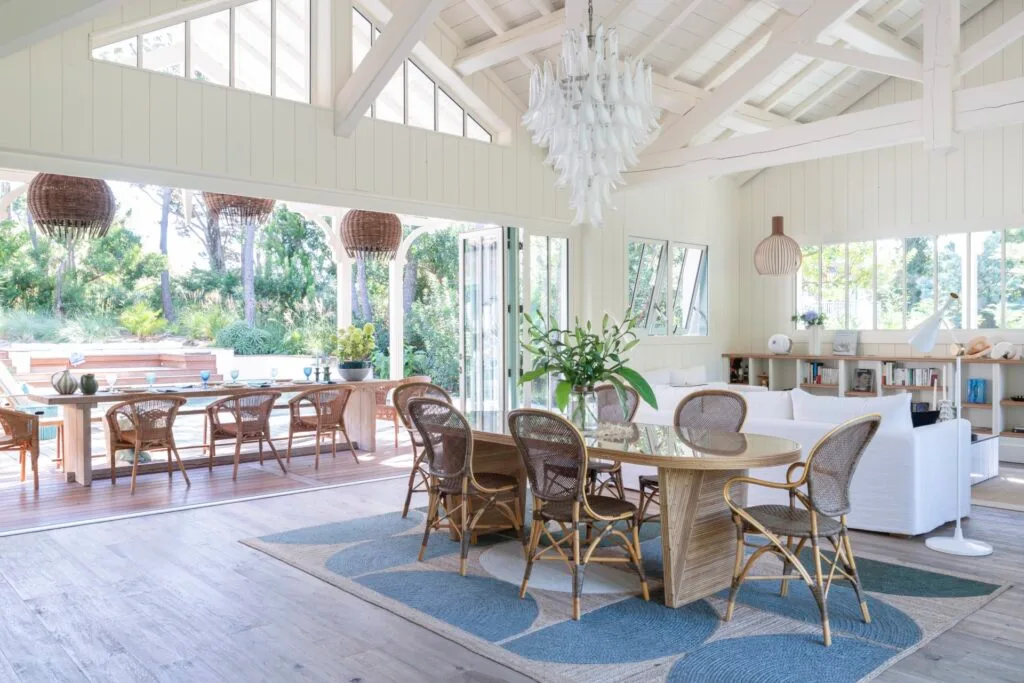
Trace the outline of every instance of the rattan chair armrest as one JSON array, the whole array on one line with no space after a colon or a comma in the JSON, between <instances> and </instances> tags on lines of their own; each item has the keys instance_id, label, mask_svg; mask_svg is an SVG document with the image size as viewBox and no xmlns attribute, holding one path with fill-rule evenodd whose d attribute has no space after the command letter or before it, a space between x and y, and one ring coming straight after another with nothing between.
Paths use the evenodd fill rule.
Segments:
<instances>
[{"instance_id":1,"label":"rattan chair armrest","mask_svg":"<svg viewBox=\"0 0 1024 683\"><path fill-rule=\"evenodd\" d=\"M738 476L730 479L726 482L723 488L723 495L727 504L730 508L735 509L738 507L732 501L730 491L732 486L742 483L780 490L792 490L796 488L796 484L790 483L783 483L766 481L746 476Z\"/></svg>"},{"instance_id":2,"label":"rattan chair armrest","mask_svg":"<svg viewBox=\"0 0 1024 683\"><path fill-rule=\"evenodd\" d=\"M806 462L800 461L790 465L786 473L786 479L789 484L802 485L806 479L807 473ZM803 468L800 478L794 481L791 477L797 468Z\"/></svg>"}]
</instances>

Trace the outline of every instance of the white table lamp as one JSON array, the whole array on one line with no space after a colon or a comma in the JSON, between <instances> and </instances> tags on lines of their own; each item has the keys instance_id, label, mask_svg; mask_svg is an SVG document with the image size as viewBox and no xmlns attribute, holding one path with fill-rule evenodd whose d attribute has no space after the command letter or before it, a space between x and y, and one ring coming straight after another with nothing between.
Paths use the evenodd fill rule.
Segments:
<instances>
[{"instance_id":1,"label":"white table lamp","mask_svg":"<svg viewBox=\"0 0 1024 683\"><path fill-rule=\"evenodd\" d=\"M983 542L964 538L961 523L961 484L960 479L961 453L958 423L958 431L956 442L956 474L954 478L956 486L956 522L954 535L950 537L941 536L928 538L925 543L930 549L944 553L965 556L986 556L993 552L992 546ZM944 322L948 324L946 316L949 309L959 301L958 294L951 293L938 310L913 329L909 342L914 350L923 353L928 353L933 349L937 341L939 331ZM960 348L955 360L955 370L952 396L956 409L956 419L961 420L961 359L963 350L954 336L954 342Z\"/></svg>"}]
</instances>

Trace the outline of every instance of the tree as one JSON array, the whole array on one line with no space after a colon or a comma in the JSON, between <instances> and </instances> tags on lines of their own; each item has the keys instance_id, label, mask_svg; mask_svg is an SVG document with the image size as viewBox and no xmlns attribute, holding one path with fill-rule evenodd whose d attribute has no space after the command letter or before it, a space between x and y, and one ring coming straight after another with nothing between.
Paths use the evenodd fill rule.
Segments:
<instances>
[{"instance_id":1,"label":"tree","mask_svg":"<svg viewBox=\"0 0 1024 683\"><path fill-rule=\"evenodd\" d=\"M161 281L161 301L164 318L169 322L175 319L171 295L169 271L166 262L168 254L168 230L173 194L173 189L165 186L161 191L160 237L160 251L165 259L165 266L160 275Z\"/></svg>"},{"instance_id":2,"label":"tree","mask_svg":"<svg viewBox=\"0 0 1024 683\"><path fill-rule=\"evenodd\" d=\"M243 239L241 257L241 276L243 291L243 309L245 322L249 328L255 327L256 317L255 276L254 256L255 238L257 224L255 220L248 219L243 226Z\"/></svg>"}]
</instances>

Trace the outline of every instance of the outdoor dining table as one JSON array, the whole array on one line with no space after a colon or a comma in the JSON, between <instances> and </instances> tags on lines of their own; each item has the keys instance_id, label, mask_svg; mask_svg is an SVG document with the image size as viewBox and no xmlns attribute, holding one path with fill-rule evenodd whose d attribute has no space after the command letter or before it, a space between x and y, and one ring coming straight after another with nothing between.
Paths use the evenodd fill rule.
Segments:
<instances>
[{"instance_id":1,"label":"outdoor dining table","mask_svg":"<svg viewBox=\"0 0 1024 683\"><path fill-rule=\"evenodd\" d=\"M78 482L85 486L92 484L92 452L91 434L93 410L102 404L113 404L135 398L167 396L179 396L189 399L216 399L257 391L278 391L285 394L305 391L316 387L343 386L353 389L346 411L346 426L354 447L371 452L376 450L375 391L381 383L391 383L387 380L365 380L360 382L296 383L291 381L243 382L236 386L212 384L205 388L198 384L193 386L156 386L151 390L128 391L124 390L102 391L93 395L74 394L63 395L52 392L31 394L26 397L35 403L61 407L63 414L64 438L64 466L67 482Z\"/></svg>"},{"instance_id":2,"label":"outdoor dining table","mask_svg":"<svg viewBox=\"0 0 1024 683\"><path fill-rule=\"evenodd\" d=\"M731 585L736 549L736 529L723 496L725 483L731 478L745 474L748 469L791 464L801 458L801 444L788 439L760 434L719 432L646 424L601 424L595 432L584 434L590 458L657 467L659 476L665 605L679 607L715 594ZM474 413L467 416L473 426L475 443L513 445L505 414L497 413ZM733 500L745 505L746 485L738 484L733 489Z\"/></svg>"}]
</instances>

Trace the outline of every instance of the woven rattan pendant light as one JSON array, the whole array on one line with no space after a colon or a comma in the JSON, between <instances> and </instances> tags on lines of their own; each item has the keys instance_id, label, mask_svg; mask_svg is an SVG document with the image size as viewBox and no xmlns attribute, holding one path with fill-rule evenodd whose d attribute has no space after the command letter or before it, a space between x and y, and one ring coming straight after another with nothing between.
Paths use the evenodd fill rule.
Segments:
<instances>
[{"instance_id":1,"label":"woven rattan pendant light","mask_svg":"<svg viewBox=\"0 0 1024 683\"><path fill-rule=\"evenodd\" d=\"M210 215L242 225L252 222L261 224L267 221L273 211L275 200L249 197L236 195L204 192L203 197Z\"/></svg>"},{"instance_id":2,"label":"woven rattan pendant light","mask_svg":"<svg viewBox=\"0 0 1024 683\"><path fill-rule=\"evenodd\" d=\"M102 180L43 173L36 175L29 184L27 191L28 208L35 223L44 234L63 242L71 242L81 238L100 238L106 234L115 217L116 203L112 191L107 183Z\"/></svg>"},{"instance_id":3,"label":"woven rattan pendant light","mask_svg":"<svg viewBox=\"0 0 1024 683\"><path fill-rule=\"evenodd\" d=\"M772 219L772 234L761 242L756 247L754 255L754 265L760 275L783 276L795 273L799 270L802 262L802 253L798 243L783 233L783 217L775 215Z\"/></svg>"},{"instance_id":4,"label":"woven rattan pendant light","mask_svg":"<svg viewBox=\"0 0 1024 683\"><path fill-rule=\"evenodd\" d=\"M393 260L402 241L402 222L396 214L357 210L349 210L343 218L340 225L340 234L342 242L348 255L353 258L360 256L369 259Z\"/></svg>"}]
</instances>

